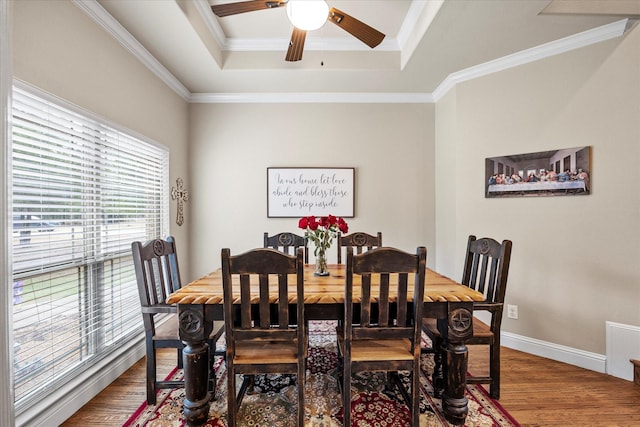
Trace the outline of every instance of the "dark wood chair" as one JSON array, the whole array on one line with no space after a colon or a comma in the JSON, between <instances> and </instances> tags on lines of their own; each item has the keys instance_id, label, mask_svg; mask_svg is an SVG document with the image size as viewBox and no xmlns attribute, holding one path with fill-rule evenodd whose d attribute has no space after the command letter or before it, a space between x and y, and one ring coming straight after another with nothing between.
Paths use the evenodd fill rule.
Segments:
<instances>
[{"instance_id":1,"label":"dark wood chair","mask_svg":"<svg viewBox=\"0 0 640 427\"><path fill-rule=\"evenodd\" d=\"M462 283L484 294L486 300L474 303L474 312L485 311L490 312L490 323L486 324L474 316L473 321L473 337L465 344L472 345L487 345L489 350L489 376L472 376L467 378L467 384L490 384L490 396L495 399L500 399L500 333L510 260L512 243L509 239L500 243L490 238L477 239L472 234L468 239L468 244L463 273ZM443 372L443 354L441 350L443 340L437 328L437 323L435 319L425 318L423 322L423 330L431 339L433 344L431 349L424 349L424 352L435 352L435 365L433 378L435 396L441 396L444 387Z\"/></svg>"},{"instance_id":2,"label":"dark wood chair","mask_svg":"<svg viewBox=\"0 0 640 427\"><path fill-rule=\"evenodd\" d=\"M342 264L342 257L343 249L349 247L353 247L356 253L360 254L365 250L370 250L382 246L382 233L378 232L376 236L361 232L354 232L350 234L342 236L341 234L338 234L337 241L337 260L338 264Z\"/></svg>"},{"instance_id":3,"label":"dark wood chair","mask_svg":"<svg viewBox=\"0 0 640 427\"><path fill-rule=\"evenodd\" d=\"M177 306L165 303L169 294L181 288L181 283L175 241L170 235L166 240L158 239L152 240L143 244L139 242L132 242L133 259L141 305L145 334L146 349L147 403L153 406L156 402L156 389L184 387L184 381L159 381L156 377L156 348L177 348L177 364L180 369L183 365L182 350L185 346L179 338L178 325ZM211 351L211 363L214 355L215 344L225 330L221 328L216 332L212 333L208 341ZM210 381L210 389L214 388L214 381Z\"/></svg>"},{"instance_id":4,"label":"dark wood chair","mask_svg":"<svg viewBox=\"0 0 640 427\"><path fill-rule=\"evenodd\" d=\"M304 248L304 262L309 264L309 255L308 240L306 237L297 235L289 232L284 232L271 236L270 237L266 231L264 234L264 239L263 248L272 248L291 255L295 254L297 248L302 247Z\"/></svg>"},{"instance_id":5,"label":"dark wood chair","mask_svg":"<svg viewBox=\"0 0 640 427\"><path fill-rule=\"evenodd\" d=\"M421 321L415 321L422 318L423 304L415 304L409 301L412 294L417 301L423 301L426 269L426 247L418 247L415 255L394 248L382 247L355 256L350 246L347 253L344 324L338 327L338 350L343 369L341 377L344 417L343 425L350 426L351 390L351 373L366 371L386 371L390 381L397 386L410 410L411 416L410 426L419 426ZM411 372L411 397L398 376L400 370ZM371 292L371 283L379 283L380 293ZM410 273L415 275L413 289L408 285ZM354 276L359 276L359 280L354 280Z\"/></svg>"},{"instance_id":6,"label":"dark wood chair","mask_svg":"<svg viewBox=\"0 0 640 427\"><path fill-rule=\"evenodd\" d=\"M230 256L230 250L226 248L221 251L226 342L227 386L228 427L235 427L237 413L246 391L252 384L254 375L276 373L297 374L298 427L304 427L304 391L307 349L306 325L304 321L303 248L298 248L294 257L271 248L259 248L234 256ZM244 380L236 397L236 374L244 374ZM239 294L233 292L232 279L239 285ZM295 303L296 310L290 312L290 302ZM296 278L296 284L288 285L292 277Z\"/></svg>"}]
</instances>

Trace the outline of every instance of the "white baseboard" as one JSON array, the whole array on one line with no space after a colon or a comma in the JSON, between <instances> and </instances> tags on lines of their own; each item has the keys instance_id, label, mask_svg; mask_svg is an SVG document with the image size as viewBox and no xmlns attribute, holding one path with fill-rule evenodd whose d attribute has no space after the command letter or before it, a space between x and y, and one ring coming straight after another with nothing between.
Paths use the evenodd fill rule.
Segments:
<instances>
[{"instance_id":1,"label":"white baseboard","mask_svg":"<svg viewBox=\"0 0 640 427\"><path fill-rule=\"evenodd\" d=\"M15 426L46 427L60 425L122 374L145 355L144 339L134 343L114 357L104 359L79 379L71 382L61 389L53 392L45 399L22 413L16 416Z\"/></svg>"},{"instance_id":2,"label":"white baseboard","mask_svg":"<svg viewBox=\"0 0 640 427\"><path fill-rule=\"evenodd\" d=\"M565 363L602 373L606 373L606 356L601 354L593 353L532 338L506 332L501 332L501 344L506 347Z\"/></svg>"}]
</instances>

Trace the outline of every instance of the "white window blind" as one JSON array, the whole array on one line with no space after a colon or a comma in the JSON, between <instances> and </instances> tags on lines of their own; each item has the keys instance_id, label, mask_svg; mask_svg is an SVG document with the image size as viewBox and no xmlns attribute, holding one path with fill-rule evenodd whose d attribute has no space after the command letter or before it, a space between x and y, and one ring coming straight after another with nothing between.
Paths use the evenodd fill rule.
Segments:
<instances>
[{"instance_id":1,"label":"white window blind","mask_svg":"<svg viewBox=\"0 0 640 427\"><path fill-rule=\"evenodd\" d=\"M168 230L168 150L124 133L88 114L35 95L15 86L13 96L12 149L13 235L14 387L17 410L30 404L84 370L106 355L117 351L126 340L143 331L139 299L131 255L131 242L165 236Z\"/></svg>"}]
</instances>

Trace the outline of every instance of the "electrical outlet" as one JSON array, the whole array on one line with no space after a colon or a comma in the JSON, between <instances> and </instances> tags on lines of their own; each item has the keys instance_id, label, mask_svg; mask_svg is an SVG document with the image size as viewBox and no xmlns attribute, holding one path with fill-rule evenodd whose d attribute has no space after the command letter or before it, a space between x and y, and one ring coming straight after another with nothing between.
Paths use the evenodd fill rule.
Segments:
<instances>
[{"instance_id":1,"label":"electrical outlet","mask_svg":"<svg viewBox=\"0 0 640 427\"><path fill-rule=\"evenodd\" d=\"M507 305L507 314L508 318L514 319L518 319L518 306L516 305Z\"/></svg>"}]
</instances>

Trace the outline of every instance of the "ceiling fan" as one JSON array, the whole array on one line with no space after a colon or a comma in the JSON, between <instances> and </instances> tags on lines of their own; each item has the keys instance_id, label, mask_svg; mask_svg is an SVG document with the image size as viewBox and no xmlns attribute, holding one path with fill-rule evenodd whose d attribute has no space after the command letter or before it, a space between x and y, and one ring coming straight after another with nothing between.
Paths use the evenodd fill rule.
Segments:
<instances>
[{"instance_id":1,"label":"ceiling fan","mask_svg":"<svg viewBox=\"0 0 640 427\"><path fill-rule=\"evenodd\" d=\"M360 40L372 49L381 43L385 35L372 27L335 8L329 8L325 0L251 0L245 1L214 5L211 6L213 12L216 16L221 17L259 10L270 9L286 6L289 19L294 26L285 61L301 61L307 31L320 28L325 22L330 21ZM310 7L314 9L310 16L315 22L309 24L298 21L307 17L305 7Z\"/></svg>"}]
</instances>

